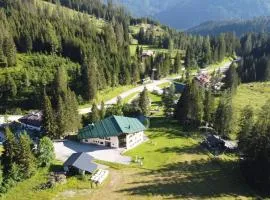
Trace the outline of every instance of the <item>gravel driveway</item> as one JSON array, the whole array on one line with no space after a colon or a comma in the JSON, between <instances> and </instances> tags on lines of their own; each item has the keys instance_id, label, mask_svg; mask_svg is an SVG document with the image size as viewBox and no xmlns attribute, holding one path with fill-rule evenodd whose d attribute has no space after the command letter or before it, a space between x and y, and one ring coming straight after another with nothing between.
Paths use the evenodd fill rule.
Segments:
<instances>
[{"instance_id":1,"label":"gravel driveway","mask_svg":"<svg viewBox=\"0 0 270 200\"><path fill-rule=\"evenodd\" d=\"M105 161L118 163L123 164L130 164L131 160L131 158L127 156L122 156L121 153L124 150L118 149L113 149L95 145L90 144L86 144L70 141L66 140L68 141L60 142L54 142L54 150L55 148L56 159L57 159L64 162L72 153L79 152L86 152L90 155L94 157L96 159Z\"/></svg>"}]
</instances>

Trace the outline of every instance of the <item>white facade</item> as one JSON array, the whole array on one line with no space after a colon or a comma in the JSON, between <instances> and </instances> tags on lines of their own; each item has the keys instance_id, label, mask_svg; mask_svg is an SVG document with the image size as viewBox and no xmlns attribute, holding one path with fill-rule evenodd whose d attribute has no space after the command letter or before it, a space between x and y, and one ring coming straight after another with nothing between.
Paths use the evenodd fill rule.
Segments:
<instances>
[{"instance_id":1,"label":"white facade","mask_svg":"<svg viewBox=\"0 0 270 200\"><path fill-rule=\"evenodd\" d=\"M83 139L82 142L85 143L93 144L110 147L115 148L119 148L119 138L117 137L110 137L108 138L95 138ZM142 143L144 139L144 131L132 134L126 134L125 137L125 141L126 143L125 148L127 149L131 149Z\"/></svg>"},{"instance_id":2,"label":"white facade","mask_svg":"<svg viewBox=\"0 0 270 200\"><path fill-rule=\"evenodd\" d=\"M127 149L131 149L142 143L144 139L144 132L137 132L139 133L130 134L126 135L126 147Z\"/></svg>"},{"instance_id":3,"label":"white facade","mask_svg":"<svg viewBox=\"0 0 270 200\"><path fill-rule=\"evenodd\" d=\"M103 146L113 147L114 148L118 148L119 146L119 142L118 137L110 137L108 138L94 138L84 139L83 142L86 143L95 144Z\"/></svg>"}]
</instances>

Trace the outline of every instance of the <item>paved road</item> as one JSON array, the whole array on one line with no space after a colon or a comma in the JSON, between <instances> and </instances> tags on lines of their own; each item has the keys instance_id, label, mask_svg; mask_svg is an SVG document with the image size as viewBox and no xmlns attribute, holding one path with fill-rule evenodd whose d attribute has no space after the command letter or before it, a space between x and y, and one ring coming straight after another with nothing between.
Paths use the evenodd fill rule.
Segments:
<instances>
[{"instance_id":1,"label":"paved road","mask_svg":"<svg viewBox=\"0 0 270 200\"><path fill-rule=\"evenodd\" d=\"M90 144L86 144L70 141L65 141L63 142L54 142L54 146L56 157L56 159L65 162L69 156L73 153L80 152L86 152L90 155L96 159L111 162L123 164L128 164L132 161L130 157L121 155L122 149L113 149L95 145Z\"/></svg>"},{"instance_id":2,"label":"paved road","mask_svg":"<svg viewBox=\"0 0 270 200\"><path fill-rule=\"evenodd\" d=\"M7 119L8 122L11 121L9 122L16 121L23 116L21 115L8 115L7 118L4 116L0 116L0 126L5 123L7 122L5 120Z\"/></svg>"}]
</instances>

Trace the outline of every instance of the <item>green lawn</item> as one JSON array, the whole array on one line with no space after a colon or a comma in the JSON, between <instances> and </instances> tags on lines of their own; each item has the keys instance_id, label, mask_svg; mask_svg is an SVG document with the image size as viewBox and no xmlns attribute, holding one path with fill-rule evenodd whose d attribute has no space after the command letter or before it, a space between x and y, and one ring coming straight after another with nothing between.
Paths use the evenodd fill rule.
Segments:
<instances>
[{"instance_id":1,"label":"green lawn","mask_svg":"<svg viewBox=\"0 0 270 200\"><path fill-rule=\"evenodd\" d=\"M103 101L105 102L106 101L110 100L115 97L116 97L120 94L126 91L135 87L137 86L131 85L126 85L124 86L120 86L113 88L111 88L111 87L101 91L98 91L97 98L96 96L96 101L99 103ZM83 108L91 106L91 103L89 103L87 104L81 105L78 107Z\"/></svg>"},{"instance_id":2,"label":"green lawn","mask_svg":"<svg viewBox=\"0 0 270 200\"><path fill-rule=\"evenodd\" d=\"M44 169L39 169L37 173L32 177L29 179L17 184L18 185L14 187L7 192L1 199L2 200L50 200L55 198L60 193L66 191L89 189L91 188L91 182L88 180L82 180L78 177L72 177L67 179L67 183L63 185L57 185L55 188L43 190L39 189L41 185L47 182L47 180L48 174L50 170L47 168L42 168ZM57 166L58 168L59 166L60 162L56 162Z\"/></svg>"},{"instance_id":3,"label":"green lawn","mask_svg":"<svg viewBox=\"0 0 270 200\"><path fill-rule=\"evenodd\" d=\"M222 62L219 62L212 64L208 66L207 67L207 68L209 72L213 72L215 70L219 68L228 62L234 60L230 57L226 57Z\"/></svg>"},{"instance_id":4,"label":"green lawn","mask_svg":"<svg viewBox=\"0 0 270 200\"><path fill-rule=\"evenodd\" d=\"M233 99L233 106L238 116L240 112L246 105L250 105L255 109L256 113L259 112L260 108L265 104L268 99L270 99L270 82L261 82L257 83L242 84L238 87L237 92Z\"/></svg>"},{"instance_id":5,"label":"green lawn","mask_svg":"<svg viewBox=\"0 0 270 200\"><path fill-rule=\"evenodd\" d=\"M175 49L170 52L170 50L166 49L157 48L156 46L150 45L140 45L138 46L143 47L143 50L151 50L155 52L162 53L171 53L171 57L174 58L176 56L177 52L181 52L179 53L184 54L184 51L176 49ZM129 45L130 49L130 52L132 56L134 56L136 52L136 49L138 45L136 44L134 45Z\"/></svg>"}]
</instances>

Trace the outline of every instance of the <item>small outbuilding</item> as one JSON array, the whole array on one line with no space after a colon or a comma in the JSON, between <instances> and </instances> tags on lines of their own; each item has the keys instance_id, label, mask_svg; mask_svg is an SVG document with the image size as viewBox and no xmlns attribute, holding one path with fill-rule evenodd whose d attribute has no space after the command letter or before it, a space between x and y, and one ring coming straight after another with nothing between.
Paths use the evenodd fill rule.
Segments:
<instances>
[{"instance_id":1,"label":"small outbuilding","mask_svg":"<svg viewBox=\"0 0 270 200\"><path fill-rule=\"evenodd\" d=\"M19 119L18 120L24 128L32 130L40 131L41 129L43 117L43 115L42 111L35 111L37 112L32 112L29 114Z\"/></svg>"},{"instance_id":2,"label":"small outbuilding","mask_svg":"<svg viewBox=\"0 0 270 200\"><path fill-rule=\"evenodd\" d=\"M67 172L72 172L77 171L81 174L85 174L87 172L93 174L98 168L97 164L93 163L93 160L94 158L88 154L83 152L79 152L81 153L74 153L65 161L64 166L64 170Z\"/></svg>"}]
</instances>

